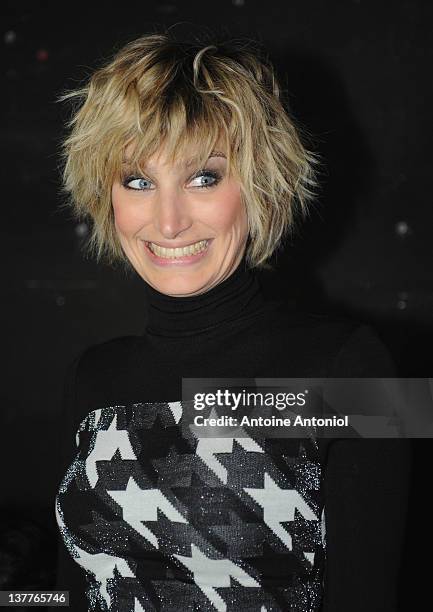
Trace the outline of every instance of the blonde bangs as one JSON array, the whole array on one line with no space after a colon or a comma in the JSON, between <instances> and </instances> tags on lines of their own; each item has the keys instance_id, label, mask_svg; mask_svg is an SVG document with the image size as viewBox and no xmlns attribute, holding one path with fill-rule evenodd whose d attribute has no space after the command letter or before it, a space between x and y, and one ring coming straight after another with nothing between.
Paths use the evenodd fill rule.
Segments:
<instances>
[{"instance_id":1,"label":"blonde bangs","mask_svg":"<svg viewBox=\"0 0 433 612\"><path fill-rule=\"evenodd\" d=\"M196 114L192 120L186 114L188 100L178 99L171 103L170 107L159 109L155 114L140 117L140 131L135 133L124 148L123 159L129 169L141 172L150 157L163 150L168 163L174 164L179 161L193 163L198 167L204 167L211 154L216 148L218 142L222 143L223 152L227 155L229 173L231 153L226 124L221 122L222 112L215 116L215 105L209 102L201 108L200 114ZM127 148L132 149L132 153L125 154Z\"/></svg>"}]
</instances>

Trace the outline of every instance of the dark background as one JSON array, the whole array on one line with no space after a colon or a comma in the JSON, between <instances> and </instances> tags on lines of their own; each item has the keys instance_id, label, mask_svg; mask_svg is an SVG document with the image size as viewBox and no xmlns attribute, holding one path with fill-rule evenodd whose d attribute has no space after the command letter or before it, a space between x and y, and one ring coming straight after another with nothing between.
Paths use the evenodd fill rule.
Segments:
<instances>
[{"instance_id":1,"label":"dark background","mask_svg":"<svg viewBox=\"0 0 433 612\"><path fill-rule=\"evenodd\" d=\"M313 310L337 312L372 323L393 354L401 377L431 377L433 332L432 243L433 211L431 192L432 27L433 7L430 1L396 0L392 2L282 0L264 3L244 1L185 2L87 3L18 2L2 4L2 102L4 106L1 120L2 216L0 227L2 248L3 378L0 419L1 435L0 588L49 588L54 577L57 528L54 515L56 445L61 424L59 418L63 378L66 366L83 347L122 334L140 333L144 326L143 282L83 258L79 248L88 228L76 224L68 213L60 210L59 145L69 111L55 100L64 90L75 88L112 52L139 35L175 24L178 35L212 29L220 39L243 35L263 43L287 93L290 111L315 137L315 149L326 161L319 200L309 220L277 260L277 271L260 275L269 291L283 291ZM424 604L430 597L429 552L433 542L428 525L431 440L416 440L414 477L408 524L401 611L407 609L415 591Z\"/></svg>"}]
</instances>

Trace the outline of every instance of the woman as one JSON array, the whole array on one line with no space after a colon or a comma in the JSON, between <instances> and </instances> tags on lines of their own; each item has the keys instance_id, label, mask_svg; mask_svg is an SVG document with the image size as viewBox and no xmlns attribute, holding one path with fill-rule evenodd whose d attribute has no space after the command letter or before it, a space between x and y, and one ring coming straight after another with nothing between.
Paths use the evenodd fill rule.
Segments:
<instances>
[{"instance_id":1,"label":"woman","mask_svg":"<svg viewBox=\"0 0 433 612\"><path fill-rule=\"evenodd\" d=\"M147 320L141 335L118 338L86 349L71 365L66 382L62 435L62 476L54 509L61 533L58 587L69 590L72 610L140 610L380 611L394 611L405 517L409 459L407 447L399 440L309 439L197 438L182 431L182 378L351 377L394 376L393 368L385 347L369 327L349 320L298 312L283 302L267 299L254 271L265 266L314 195L316 157L304 147L292 119L284 109L272 67L251 44L237 41L221 44L180 43L167 33L145 35L122 48L108 64L97 70L83 88L62 97L80 99L70 122L71 132L64 144L64 180L77 216L93 221L89 247L98 259L123 262L145 281Z\"/></svg>"}]
</instances>

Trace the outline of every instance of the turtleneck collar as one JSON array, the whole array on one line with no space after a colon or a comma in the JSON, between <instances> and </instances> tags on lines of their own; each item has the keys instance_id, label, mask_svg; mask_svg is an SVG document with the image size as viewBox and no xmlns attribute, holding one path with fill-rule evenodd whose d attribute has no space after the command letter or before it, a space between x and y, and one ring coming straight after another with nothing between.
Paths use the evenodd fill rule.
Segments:
<instances>
[{"instance_id":1,"label":"turtleneck collar","mask_svg":"<svg viewBox=\"0 0 433 612\"><path fill-rule=\"evenodd\" d=\"M246 317L261 311L266 303L257 277L254 271L247 267L245 253L238 266L230 276L204 293L198 295L183 297L170 296L159 292L147 283L145 283L147 302L147 325L144 333L155 335L166 336L187 336L213 329L225 322Z\"/></svg>"}]
</instances>

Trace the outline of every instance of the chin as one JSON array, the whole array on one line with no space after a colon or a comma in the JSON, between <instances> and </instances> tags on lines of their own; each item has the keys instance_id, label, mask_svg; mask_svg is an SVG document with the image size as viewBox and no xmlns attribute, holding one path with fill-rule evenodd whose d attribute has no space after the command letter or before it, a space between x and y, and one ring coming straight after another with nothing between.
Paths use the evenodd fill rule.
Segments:
<instances>
[{"instance_id":1,"label":"chin","mask_svg":"<svg viewBox=\"0 0 433 612\"><path fill-rule=\"evenodd\" d=\"M173 272L173 278L162 280L161 278L149 277L144 279L148 282L158 291L164 294L174 296L186 296L201 293L206 291L206 280L198 279L195 282L191 279L184 278L177 276Z\"/></svg>"}]
</instances>

